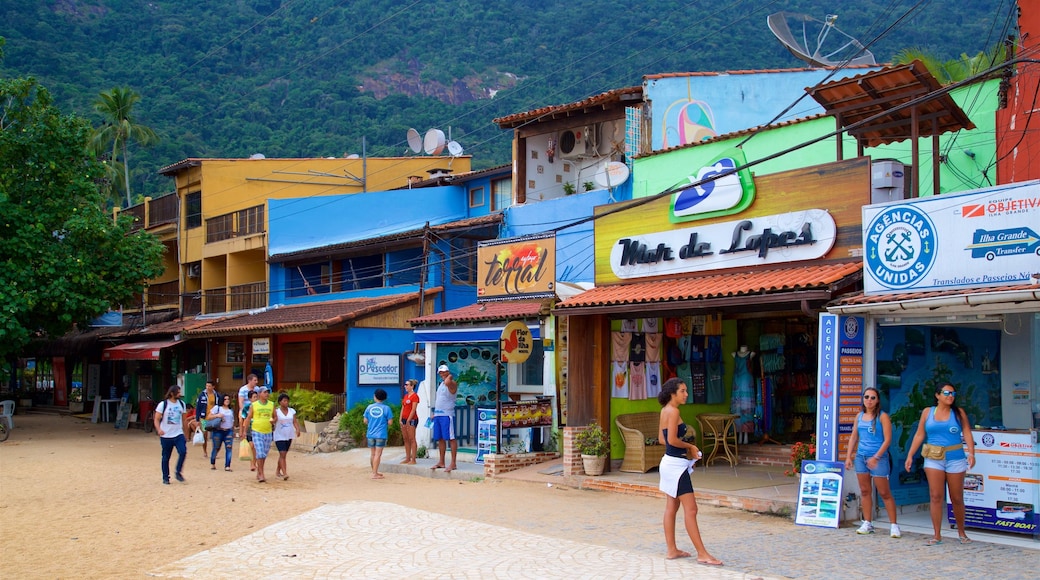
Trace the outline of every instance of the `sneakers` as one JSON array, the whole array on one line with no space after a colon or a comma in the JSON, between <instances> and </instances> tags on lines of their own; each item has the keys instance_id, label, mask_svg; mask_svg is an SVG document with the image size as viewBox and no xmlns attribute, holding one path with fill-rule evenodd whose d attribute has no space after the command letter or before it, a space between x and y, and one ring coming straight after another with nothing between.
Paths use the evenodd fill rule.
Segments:
<instances>
[{"instance_id":1,"label":"sneakers","mask_svg":"<svg viewBox=\"0 0 1040 580\"><path fill-rule=\"evenodd\" d=\"M862 525L861 525L857 531L857 534L863 535L870 534L874 534L874 527L871 521L863 521Z\"/></svg>"},{"instance_id":2,"label":"sneakers","mask_svg":"<svg viewBox=\"0 0 1040 580\"><path fill-rule=\"evenodd\" d=\"M890 531L890 538L901 538L901 532L898 524L891 524Z\"/></svg>"}]
</instances>

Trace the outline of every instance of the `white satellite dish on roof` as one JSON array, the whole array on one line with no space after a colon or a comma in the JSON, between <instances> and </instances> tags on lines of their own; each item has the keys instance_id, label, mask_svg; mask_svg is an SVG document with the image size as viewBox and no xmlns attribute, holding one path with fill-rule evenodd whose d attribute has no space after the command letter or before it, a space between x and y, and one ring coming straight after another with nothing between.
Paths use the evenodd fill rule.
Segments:
<instances>
[{"instance_id":1,"label":"white satellite dish on roof","mask_svg":"<svg viewBox=\"0 0 1040 580\"><path fill-rule=\"evenodd\" d=\"M601 186L607 188L612 188L623 184L630 177L630 170L624 162L612 161L604 164L600 166L592 178Z\"/></svg>"},{"instance_id":2,"label":"white satellite dish on roof","mask_svg":"<svg viewBox=\"0 0 1040 580\"><path fill-rule=\"evenodd\" d=\"M457 157L463 154L463 147L458 142L454 141L448 141L447 147L449 154L453 157Z\"/></svg>"},{"instance_id":3,"label":"white satellite dish on roof","mask_svg":"<svg viewBox=\"0 0 1040 580\"><path fill-rule=\"evenodd\" d=\"M825 21L821 21L804 14L778 12L767 16L767 24L770 30L777 38L793 55L815 67L831 67L843 65L876 65L875 56L857 40L833 26L838 15L827 15Z\"/></svg>"},{"instance_id":4,"label":"white satellite dish on roof","mask_svg":"<svg viewBox=\"0 0 1040 580\"><path fill-rule=\"evenodd\" d=\"M423 149L426 154L431 155L438 155L444 150L446 143L445 135L444 132L438 129L429 129L425 135L423 142Z\"/></svg>"},{"instance_id":5,"label":"white satellite dish on roof","mask_svg":"<svg viewBox=\"0 0 1040 580\"><path fill-rule=\"evenodd\" d=\"M417 130L413 128L409 128L407 131L407 141L410 148L414 153L419 153L422 149L423 144L420 135Z\"/></svg>"}]
</instances>

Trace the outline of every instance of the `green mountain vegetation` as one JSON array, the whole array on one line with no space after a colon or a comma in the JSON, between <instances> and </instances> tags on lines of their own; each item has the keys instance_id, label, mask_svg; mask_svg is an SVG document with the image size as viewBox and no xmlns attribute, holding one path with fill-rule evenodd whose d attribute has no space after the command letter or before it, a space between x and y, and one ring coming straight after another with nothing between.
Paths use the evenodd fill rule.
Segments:
<instances>
[{"instance_id":1,"label":"green mountain vegetation","mask_svg":"<svg viewBox=\"0 0 1040 580\"><path fill-rule=\"evenodd\" d=\"M639 84L643 74L801 67L766 28L766 15L783 10L823 18L838 11L837 27L866 44L883 63L902 50L915 47L948 61L987 50L1013 31L1011 0L860 0L854 3L816 0L622 1L612 0L242 0L191 3L180 0L6 0L0 5L7 56L0 64L0 77L33 77L50 90L61 110L87 117L99 128L104 119L93 107L100 93L124 86L141 95L134 107L135 122L154 129L161 140L154 145L129 142L131 193L154 196L172 189L169 179L156 173L161 167L189 157L245 157L258 152L270 157L340 156L363 151L376 157L406 154L405 130L439 127L465 146L477 169L509 161L511 135L491 123L497 117L576 100L614 88Z\"/></svg>"}]
</instances>

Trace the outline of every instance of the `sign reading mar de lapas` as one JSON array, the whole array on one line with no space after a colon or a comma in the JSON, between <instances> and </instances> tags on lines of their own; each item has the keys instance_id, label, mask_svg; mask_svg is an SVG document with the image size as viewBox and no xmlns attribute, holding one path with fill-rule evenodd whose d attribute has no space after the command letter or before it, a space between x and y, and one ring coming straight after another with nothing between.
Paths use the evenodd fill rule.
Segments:
<instances>
[{"instance_id":1,"label":"sign reading mar de lapas","mask_svg":"<svg viewBox=\"0 0 1040 580\"><path fill-rule=\"evenodd\" d=\"M801 211L674 230L619 239L611 254L610 263L615 276L624 279L698 271L817 259L825 256L833 245L837 234L835 222L826 210L812 209Z\"/></svg>"},{"instance_id":2,"label":"sign reading mar de lapas","mask_svg":"<svg viewBox=\"0 0 1040 580\"><path fill-rule=\"evenodd\" d=\"M864 238L865 294L879 294L912 291L957 289L1031 283L1033 275L1040 272L1040 182L1034 181L990 188L962 194L936 196L914 200L866 206L863 210Z\"/></svg>"},{"instance_id":3,"label":"sign reading mar de lapas","mask_svg":"<svg viewBox=\"0 0 1040 580\"><path fill-rule=\"evenodd\" d=\"M477 258L477 301L482 302L551 297L555 296L555 233L533 235L478 243Z\"/></svg>"}]
</instances>

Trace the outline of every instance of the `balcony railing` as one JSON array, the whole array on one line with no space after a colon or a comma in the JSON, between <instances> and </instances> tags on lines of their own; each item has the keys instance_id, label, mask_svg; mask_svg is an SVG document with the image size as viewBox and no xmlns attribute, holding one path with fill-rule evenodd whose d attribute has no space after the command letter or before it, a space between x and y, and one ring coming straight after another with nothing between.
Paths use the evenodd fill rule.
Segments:
<instances>
[{"instance_id":1,"label":"balcony railing","mask_svg":"<svg viewBox=\"0 0 1040 580\"><path fill-rule=\"evenodd\" d=\"M153 307L170 305L177 306L179 303L179 282L175 280L168 282L149 285L147 300L148 305Z\"/></svg>"},{"instance_id":2,"label":"balcony railing","mask_svg":"<svg viewBox=\"0 0 1040 580\"><path fill-rule=\"evenodd\" d=\"M206 224L206 242L210 243L224 240L239 236L244 236L264 232L264 206L260 205L207 219Z\"/></svg>"},{"instance_id":3,"label":"balcony railing","mask_svg":"<svg viewBox=\"0 0 1040 580\"><path fill-rule=\"evenodd\" d=\"M234 286L230 287L231 303L231 311L258 309L267 306L267 287L265 282L259 282Z\"/></svg>"},{"instance_id":4,"label":"balcony railing","mask_svg":"<svg viewBox=\"0 0 1040 580\"><path fill-rule=\"evenodd\" d=\"M206 314L220 313L227 312L227 291L223 288L205 290L203 297L203 312Z\"/></svg>"},{"instance_id":5,"label":"balcony railing","mask_svg":"<svg viewBox=\"0 0 1040 580\"><path fill-rule=\"evenodd\" d=\"M145 202L126 209L119 210L119 213L134 216L132 231L136 231L145 228L150 228L169 223L177 223L179 216L179 198L174 192L154 199L146 198Z\"/></svg>"}]
</instances>

